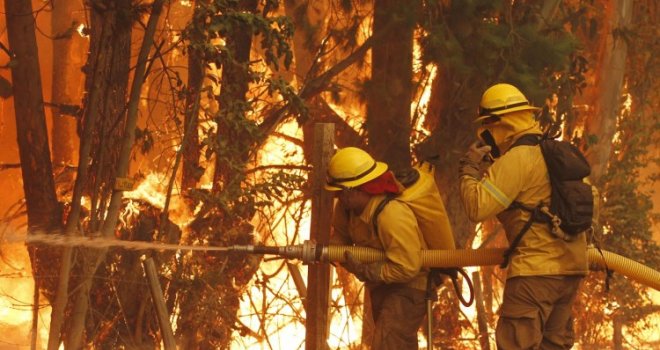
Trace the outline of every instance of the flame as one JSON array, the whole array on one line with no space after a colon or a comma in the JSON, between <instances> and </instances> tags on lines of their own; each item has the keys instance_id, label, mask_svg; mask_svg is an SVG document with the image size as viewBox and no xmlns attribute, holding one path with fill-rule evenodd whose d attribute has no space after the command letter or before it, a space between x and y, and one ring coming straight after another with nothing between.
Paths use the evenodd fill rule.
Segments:
<instances>
[{"instance_id":1,"label":"flame","mask_svg":"<svg viewBox=\"0 0 660 350\"><path fill-rule=\"evenodd\" d=\"M144 179L134 190L130 191L124 192L124 199L142 200L161 210L164 208L167 196L168 178L163 174L152 172L147 175ZM170 197L170 201L168 207L168 218L180 227L185 227L191 221L193 217L183 199L177 187L175 186ZM130 207L132 204L130 203L126 206Z\"/></svg>"},{"instance_id":2,"label":"flame","mask_svg":"<svg viewBox=\"0 0 660 350\"><path fill-rule=\"evenodd\" d=\"M86 27L84 23L80 23L76 28L76 32L82 37L85 38L89 38L88 28Z\"/></svg>"},{"instance_id":3,"label":"flame","mask_svg":"<svg viewBox=\"0 0 660 350\"><path fill-rule=\"evenodd\" d=\"M438 69L435 65L431 63L424 65L422 59L422 55L421 46L418 40L414 40L413 51L413 73L418 81L422 81L411 104L411 114L413 117L413 131L417 134L413 135L413 140L419 141L423 138L431 134L431 130L424 127L425 123L425 119L428 112L429 105L432 89L432 84L437 74ZM420 37L426 34L423 30L418 30L415 34L416 37Z\"/></svg>"},{"instance_id":4,"label":"flame","mask_svg":"<svg viewBox=\"0 0 660 350\"><path fill-rule=\"evenodd\" d=\"M30 347L33 311L32 309L34 289L34 282L28 254L23 244L5 244L2 247L3 262L0 266L0 331L3 335L0 348L7 349L26 349ZM48 326L50 322L51 306L41 306L38 311L39 319L37 331L37 348L46 347L48 336ZM41 303L45 303L45 298L40 296Z\"/></svg>"}]
</instances>

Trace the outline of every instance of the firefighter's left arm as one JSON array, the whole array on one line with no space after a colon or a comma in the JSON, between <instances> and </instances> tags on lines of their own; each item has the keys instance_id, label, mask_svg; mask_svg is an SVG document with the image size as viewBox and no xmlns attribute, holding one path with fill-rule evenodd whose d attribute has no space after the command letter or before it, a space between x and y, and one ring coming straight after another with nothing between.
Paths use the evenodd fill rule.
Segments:
<instances>
[{"instance_id":1,"label":"firefighter's left arm","mask_svg":"<svg viewBox=\"0 0 660 350\"><path fill-rule=\"evenodd\" d=\"M518 147L506 153L492 164L481 180L469 175L463 175L460 179L460 194L463 205L470 220L475 222L479 222L496 215L507 208L517 198L524 186L526 176L530 170L530 157L529 150Z\"/></svg>"}]
</instances>

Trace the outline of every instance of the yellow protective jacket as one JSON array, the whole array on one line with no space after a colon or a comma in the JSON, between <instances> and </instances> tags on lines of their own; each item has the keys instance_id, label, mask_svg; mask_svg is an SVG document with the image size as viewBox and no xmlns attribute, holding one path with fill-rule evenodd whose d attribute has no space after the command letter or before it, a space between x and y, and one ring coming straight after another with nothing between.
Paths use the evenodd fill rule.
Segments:
<instances>
[{"instance_id":1,"label":"yellow protective jacket","mask_svg":"<svg viewBox=\"0 0 660 350\"><path fill-rule=\"evenodd\" d=\"M428 270L421 267L421 250L429 248L424 238L425 234L437 236L434 242L440 242L444 249L454 249L453 233L442 201L439 194L431 172L418 168L420 177L415 184L408 188L399 196L387 204L377 218L377 228L378 232L374 232L373 217L377 207L385 195L373 196L361 214L355 215L343 207L339 201L335 207L333 222L333 233L330 244L364 246L383 250L386 255L386 260L381 269L381 278L386 283L399 283L421 290L425 290ZM432 217L435 224L429 223ZM422 215L419 220L416 215Z\"/></svg>"},{"instance_id":2,"label":"yellow protective jacket","mask_svg":"<svg viewBox=\"0 0 660 350\"><path fill-rule=\"evenodd\" d=\"M541 202L549 204L551 193L548 171L539 146L522 145L510 149L494 162L480 181L466 174L460 178L460 187L461 199L470 220L477 222L482 221L496 215L504 228L509 242L513 241L532 213L519 209L506 210L514 200L528 207L535 207ZM531 227L525 234L510 258L507 278L519 276L564 275L585 275L588 271L586 233L580 233L574 241L568 241L555 237L551 232L548 223L534 222Z\"/></svg>"}]
</instances>

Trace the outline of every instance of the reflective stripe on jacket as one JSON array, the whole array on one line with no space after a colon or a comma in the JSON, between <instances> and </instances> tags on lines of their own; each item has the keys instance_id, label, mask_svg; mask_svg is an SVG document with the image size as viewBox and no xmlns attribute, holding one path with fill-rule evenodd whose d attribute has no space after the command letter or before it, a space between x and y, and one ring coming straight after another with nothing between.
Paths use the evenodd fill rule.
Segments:
<instances>
[{"instance_id":1,"label":"reflective stripe on jacket","mask_svg":"<svg viewBox=\"0 0 660 350\"><path fill-rule=\"evenodd\" d=\"M481 181L469 176L463 176L460 180L461 199L470 220L478 222L496 215L504 227L509 243L513 240L530 217L531 213L518 209L506 210L514 200L528 207L535 207L541 202L549 204L551 192L547 168L539 146L517 146L509 150L493 163ZM574 241L566 241L553 236L547 223L535 222L525 234L510 259L507 278L518 276L553 275L585 275L588 270L586 247L586 233L580 233Z\"/></svg>"}]
</instances>

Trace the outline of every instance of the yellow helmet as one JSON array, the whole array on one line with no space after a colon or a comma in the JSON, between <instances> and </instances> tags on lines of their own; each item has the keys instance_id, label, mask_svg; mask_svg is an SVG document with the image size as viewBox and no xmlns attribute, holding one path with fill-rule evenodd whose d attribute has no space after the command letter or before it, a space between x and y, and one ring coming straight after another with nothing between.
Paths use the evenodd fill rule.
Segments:
<instances>
[{"instance_id":1,"label":"yellow helmet","mask_svg":"<svg viewBox=\"0 0 660 350\"><path fill-rule=\"evenodd\" d=\"M541 108L531 106L527 99L519 89L512 85L503 83L499 83L492 86L483 93L479 108L479 115L475 122L478 122L490 117L498 117L508 113L526 110L538 110Z\"/></svg>"},{"instance_id":2,"label":"yellow helmet","mask_svg":"<svg viewBox=\"0 0 660 350\"><path fill-rule=\"evenodd\" d=\"M388 167L385 163L375 161L368 153L361 149L353 147L347 147L337 151L337 153L331 158L329 166L327 183L325 189L332 191L337 191L349 188L354 188L370 181L378 177L387 171Z\"/></svg>"}]
</instances>

